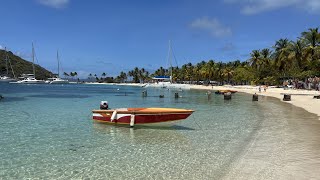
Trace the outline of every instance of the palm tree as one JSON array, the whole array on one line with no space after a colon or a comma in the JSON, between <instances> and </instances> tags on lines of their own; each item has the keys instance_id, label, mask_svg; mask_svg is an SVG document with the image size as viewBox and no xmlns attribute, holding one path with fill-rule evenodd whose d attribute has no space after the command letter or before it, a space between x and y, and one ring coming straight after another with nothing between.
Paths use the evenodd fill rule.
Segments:
<instances>
[{"instance_id":1,"label":"palm tree","mask_svg":"<svg viewBox=\"0 0 320 180\"><path fill-rule=\"evenodd\" d=\"M318 31L318 28L309 28L309 31L303 32L301 33L302 37L301 39L306 42L308 46L305 50L310 53L311 59L311 61L315 61L315 52L319 45L320 41L320 35Z\"/></svg>"},{"instance_id":2,"label":"palm tree","mask_svg":"<svg viewBox=\"0 0 320 180\"><path fill-rule=\"evenodd\" d=\"M224 78L223 74L224 64L225 63L219 62L215 64L215 69L216 75L215 75L217 79L220 83L221 84L223 84L223 78L224 80L223 76Z\"/></svg>"},{"instance_id":3,"label":"palm tree","mask_svg":"<svg viewBox=\"0 0 320 180\"><path fill-rule=\"evenodd\" d=\"M133 79L135 83L139 83L140 82L139 77L139 68L137 67L135 67L133 71L134 73Z\"/></svg>"},{"instance_id":4,"label":"palm tree","mask_svg":"<svg viewBox=\"0 0 320 180\"><path fill-rule=\"evenodd\" d=\"M200 81L201 77L201 70L200 72L201 68L201 64L199 62L197 65L193 67L192 72L194 79L197 83Z\"/></svg>"},{"instance_id":5,"label":"palm tree","mask_svg":"<svg viewBox=\"0 0 320 180\"><path fill-rule=\"evenodd\" d=\"M155 71L154 75L157 76L164 76L165 74L165 69L161 66L160 68Z\"/></svg>"},{"instance_id":6,"label":"palm tree","mask_svg":"<svg viewBox=\"0 0 320 180\"><path fill-rule=\"evenodd\" d=\"M172 67L172 81L175 82L179 80L181 80L181 76L180 69L176 66L177 67Z\"/></svg>"},{"instance_id":7,"label":"palm tree","mask_svg":"<svg viewBox=\"0 0 320 180\"><path fill-rule=\"evenodd\" d=\"M237 61L231 62L234 69L235 68L236 68L241 65L241 64L240 60L235 60Z\"/></svg>"},{"instance_id":8,"label":"palm tree","mask_svg":"<svg viewBox=\"0 0 320 180\"><path fill-rule=\"evenodd\" d=\"M259 50L253 50L250 54L251 58L249 59L251 66L255 68L255 69L259 69L259 66L261 62L259 61L261 61L261 57L260 52Z\"/></svg>"},{"instance_id":9,"label":"palm tree","mask_svg":"<svg viewBox=\"0 0 320 180\"><path fill-rule=\"evenodd\" d=\"M134 69L128 72L128 75L132 77L133 77L133 82L135 83L139 83L140 82L139 79L139 69L140 68L136 67Z\"/></svg>"},{"instance_id":10,"label":"palm tree","mask_svg":"<svg viewBox=\"0 0 320 180\"><path fill-rule=\"evenodd\" d=\"M290 53L289 48L289 41L286 37L285 39L281 39L277 41L276 42L274 46L275 52L275 64L277 68L281 71L285 72L288 68L289 69L292 63L293 62L289 61L289 57L288 59Z\"/></svg>"},{"instance_id":11,"label":"palm tree","mask_svg":"<svg viewBox=\"0 0 320 180\"><path fill-rule=\"evenodd\" d=\"M63 74L65 78L70 76L69 75L69 74L65 72Z\"/></svg>"},{"instance_id":12,"label":"palm tree","mask_svg":"<svg viewBox=\"0 0 320 180\"><path fill-rule=\"evenodd\" d=\"M105 75L106 77L106 73L104 71L101 75L101 79L100 77L101 81L105 81L106 80Z\"/></svg>"},{"instance_id":13,"label":"palm tree","mask_svg":"<svg viewBox=\"0 0 320 180\"><path fill-rule=\"evenodd\" d=\"M270 49L266 48L264 49L262 49L260 53L261 55L261 64L265 67L269 68L269 67L271 63L271 59L272 51Z\"/></svg>"},{"instance_id":14,"label":"palm tree","mask_svg":"<svg viewBox=\"0 0 320 180\"><path fill-rule=\"evenodd\" d=\"M183 68L184 79L189 81L191 83L193 75L193 68L194 70L192 63L187 63L189 64L186 64Z\"/></svg>"},{"instance_id":15,"label":"palm tree","mask_svg":"<svg viewBox=\"0 0 320 180\"><path fill-rule=\"evenodd\" d=\"M142 69L138 70L140 69L136 70L138 71L138 76L139 78L142 82L143 84L145 79L145 73L144 75L145 71L145 70L143 67Z\"/></svg>"},{"instance_id":16,"label":"palm tree","mask_svg":"<svg viewBox=\"0 0 320 180\"><path fill-rule=\"evenodd\" d=\"M234 70L229 67L226 67L223 71L223 76L227 78L227 82L230 83L230 78L233 76Z\"/></svg>"},{"instance_id":17,"label":"palm tree","mask_svg":"<svg viewBox=\"0 0 320 180\"><path fill-rule=\"evenodd\" d=\"M146 80L150 81L149 80L151 79L150 74L150 72L148 71L145 72Z\"/></svg>"},{"instance_id":18,"label":"palm tree","mask_svg":"<svg viewBox=\"0 0 320 180\"><path fill-rule=\"evenodd\" d=\"M133 70L129 71L128 72L128 76L133 77L134 75L134 74Z\"/></svg>"},{"instance_id":19,"label":"palm tree","mask_svg":"<svg viewBox=\"0 0 320 180\"><path fill-rule=\"evenodd\" d=\"M78 76L77 72L74 72L74 75L77 79L77 74Z\"/></svg>"},{"instance_id":20,"label":"palm tree","mask_svg":"<svg viewBox=\"0 0 320 180\"><path fill-rule=\"evenodd\" d=\"M73 72L70 72L70 75L72 78L73 79L75 75Z\"/></svg>"},{"instance_id":21,"label":"palm tree","mask_svg":"<svg viewBox=\"0 0 320 180\"><path fill-rule=\"evenodd\" d=\"M290 53L289 58L291 61L295 62L295 63L297 67L298 68L302 70L306 70L307 64L307 58L304 52L305 45L300 39L295 42L291 42L289 48Z\"/></svg>"},{"instance_id":22,"label":"palm tree","mask_svg":"<svg viewBox=\"0 0 320 180\"><path fill-rule=\"evenodd\" d=\"M237 82L238 83L243 84L247 84L251 81L254 80L254 74L252 70L252 67L250 66L237 66L239 67L235 68L233 75L233 80Z\"/></svg>"},{"instance_id":23,"label":"palm tree","mask_svg":"<svg viewBox=\"0 0 320 180\"><path fill-rule=\"evenodd\" d=\"M127 74L122 71L121 71L119 76L120 82L124 82L127 78Z\"/></svg>"},{"instance_id":24,"label":"palm tree","mask_svg":"<svg viewBox=\"0 0 320 180\"><path fill-rule=\"evenodd\" d=\"M207 80L211 79L209 77L209 70L208 63L206 63L206 64L200 67L199 73L201 77L201 79Z\"/></svg>"},{"instance_id":25,"label":"palm tree","mask_svg":"<svg viewBox=\"0 0 320 180\"><path fill-rule=\"evenodd\" d=\"M92 73L90 73L88 77L88 79L92 79Z\"/></svg>"},{"instance_id":26,"label":"palm tree","mask_svg":"<svg viewBox=\"0 0 320 180\"><path fill-rule=\"evenodd\" d=\"M200 73L201 79L210 81L213 78L214 74L214 66L215 62L213 60L209 60L206 64L203 60L204 63L200 63Z\"/></svg>"}]
</instances>

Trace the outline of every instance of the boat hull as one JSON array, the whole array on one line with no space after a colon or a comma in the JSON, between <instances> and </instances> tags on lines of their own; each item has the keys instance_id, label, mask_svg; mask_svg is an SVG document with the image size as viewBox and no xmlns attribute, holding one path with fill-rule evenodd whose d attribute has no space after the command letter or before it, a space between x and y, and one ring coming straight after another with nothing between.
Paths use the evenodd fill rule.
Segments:
<instances>
[{"instance_id":1,"label":"boat hull","mask_svg":"<svg viewBox=\"0 0 320 180\"><path fill-rule=\"evenodd\" d=\"M48 78L48 81L47 79L46 83L53 84L69 84L69 81L67 80L62 79L58 77L56 78Z\"/></svg>"},{"instance_id":2,"label":"boat hull","mask_svg":"<svg viewBox=\"0 0 320 180\"><path fill-rule=\"evenodd\" d=\"M0 76L0 83L3 82L13 82L17 80L15 79L11 78L7 76Z\"/></svg>"},{"instance_id":3,"label":"boat hull","mask_svg":"<svg viewBox=\"0 0 320 180\"><path fill-rule=\"evenodd\" d=\"M37 81L19 81L13 83L22 84L45 84L45 81L39 80Z\"/></svg>"},{"instance_id":4,"label":"boat hull","mask_svg":"<svg viewBox=\"0 0 320 180\"><path fill-rule=\"evenodd\" d=\"M173 122L185 119L189 117L193 112L193 110L178 109L162 108L129 108L126 110L93 110L93 120L95 120L99 122L103 122L115 124L119 124L132 125L132 118L134 118L134 125L149 125L164 124L169 125L173 124ZM117 111L115 116L114 111ZM114 116L116 117L111 117Z\"/></svg>"},{"instance_id":5,"label":"boat hull","mask_svg":"<svg viewBox=\"0 0 320 180\"><path fill-rule=\"evenodd\" d=\"M230 92L231 93L235 93L238 91L232 90L218 90L214 93L217 94L224 94Z\"/></svg>"},{"instance_id":6,"label":"boat hull","mask_svg":"<svg viewBox=\"0 0 320 180\"><path fill-rule=\"evenodd\" d=\"M0 79L0 83L4 83L13 82L17 81L14 79Z\"/></svg>"},{"instance_id":7,"label":"boat hull","mask_svg":"<svg viewBox=\"0 0 320 180\"><path fill-rule=\"evenodd\" d=\"M69 84L69 81L51 81L50 84Z\"/></svg>"}]
</instances>

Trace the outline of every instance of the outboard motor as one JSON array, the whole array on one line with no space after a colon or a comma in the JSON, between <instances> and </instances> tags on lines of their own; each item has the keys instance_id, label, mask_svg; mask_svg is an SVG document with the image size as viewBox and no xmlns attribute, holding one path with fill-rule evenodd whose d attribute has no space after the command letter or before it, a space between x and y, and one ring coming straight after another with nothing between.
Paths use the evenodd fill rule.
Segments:
<instances>
[{"instance_id":1,"label":"outboard motor","mask_svg":"<svg viewBox=\"0 0 320 180\"><path fill-rule=\"evenodd\" d=\"M100 105L100 109L104 110L108 109L108 101L101 101Z\"/></svg>"}]
</instances>

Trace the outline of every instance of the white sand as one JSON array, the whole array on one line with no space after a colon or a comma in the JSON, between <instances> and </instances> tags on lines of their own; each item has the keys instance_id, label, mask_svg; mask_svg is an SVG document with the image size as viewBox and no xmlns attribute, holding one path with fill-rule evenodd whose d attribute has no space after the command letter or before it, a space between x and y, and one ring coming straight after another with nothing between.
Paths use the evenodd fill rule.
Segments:
<instances>
[{"instance_id":1,"label":"white sand","mask_svg":"<svg viewBox=\"0 0 320 180\"><path fill-rule=\"evenodd\" d=\"M274 97L279 99L282 101L283 97L283 93L292 94L291 97L291 101L284 101L282 102L290 103L295 106L300 107L310 112L318 115L320 121L320 99L314 99L313 97L317 95L320 95L320 91L308 90L292 90L294 89L285 90L282 88L276 88L268 87L265 93L263 87L261 87L261 92L259 92L259 86L208 86L196 85L192 85L191 89L215 90L235 90L239 92L242 92L251 94L255 94L266 96ZM300 94L298 95L292 95L294 94Z\"/></svg>"},{"instance_id":2,"label":"white sand","mask_svg":"<svg viewBox=\"0 0 320 180\"><path fill-rule=\"evenodd\" d=\"M259 86L224 86L212 86L194 85L190 85L191 89L206 90L215 90L213 91L220 90L235 90L239 92L242 92L252 94L257 94L260 96L268 96L277 98L281 100L282 101L283 97L283 93L292 94L300 94L298 95L291 95L291 101L283 101L283 102L290 103L295 106L300 107L311 113L313 113L319 116L319 121L320 119L320 99L314 99L313 97L317 95L320 95L320 91L308 90L292 90L294 89L285 90L282 88L278 88L268 87L265 93L263 87L261 87L261 92L259 92ZM135 83L122 83L118 84L112 83L85 83L88 84L98 84L115 85L138 86L142 87L145 84Z\"/></svg>"}]
</instances>

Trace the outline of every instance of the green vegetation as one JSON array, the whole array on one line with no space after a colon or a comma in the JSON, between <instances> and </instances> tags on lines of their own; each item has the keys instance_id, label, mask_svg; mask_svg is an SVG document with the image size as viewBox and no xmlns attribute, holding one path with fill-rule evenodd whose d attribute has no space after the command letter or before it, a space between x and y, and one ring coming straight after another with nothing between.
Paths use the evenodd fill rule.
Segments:
<instances>
[{"instance_id":1,"label":"green vegetation","mask_svg":"<svg viewBox=\"0 0 320 180\"><path fill-rule=\"evenodd\" d=\"M226 83L235 84L258 84L279 85L285 78L298 79L302 80L309 77L320 76L320 36L318 28L310 28L308 31L302 32L300 37L296 41L291 41L286 38L277 40L271 49L267 48L260 50L253 50L250 54L250 59L244 62L237 60L225 63L212 60L207 61L202 61L194 65L190 63L184 64L181 68L175 67L172 68L173 81L178 82L184 82L186 81L194 83L216 81L222 84ZM159 68L151 75L145 69L137 67L127 73L121 72L119 76L114 80L117 82L124 82L127 78L127 76L132 77L133 82L144 82L150 80L150 77L155 76L169 75L169 69Z\"/></svg>"},{"instance_id":2,"label":"green vegetation","mask_svg":"<svg viewBox=\"0 0 320 180\"><path fill-rule=\"evenodd\" d=\"M15 76L18 77L22 74L33 74L33 72L32 63L23 59L20 57L13 54L12 52L8 51L7 53L9 57ZM36 78L39 79L46 79L53 76L53 73L47 70L40 66L35 64ZM5 52L4 50L0 50L0 74L6 74ZM12 77L14 77L11 70L10 65L9 66L9 75Z\"/></svg>"},{"instance_id":3,"label":"green vegetation","mask_svg":"<svg viewBox=\"0 0 320 180\"><path fill-rule=\"evenodd\" d=\"M166 69L161 67L151 74L143 68L136 67L132 70L126 73L122 72L115 78L111 77L107 77L107 73L103 72L99 78L97 74L89 74L88 78L90 81L105 82L126 82L130 76L133 82L138 83L142 83L150 81L152 76L158 76L171 75L172 70L172 78L174 82L183 83L203 83L207 84L210 82L215 81L221 84L227 83L230 84L256 84L279 85L286 79L296 79L303 80L309 77L320 76L320 34L318 28L311 28L302 33L294 42L286 38L282 38L275 42L271 49L267 48L259 50L252 50L250 57L247 61L242 62L238 60L224 63L225 62L211 60L207 61L202 61L196 64L188 63L181 66L181 68L177 67L172 67L172 69ZM22 59L9 51L8 53L15 75L18 76L22 74L32 73L32 63ZM40 66L35 64L37 79L45 79L54 75ZM4 58L5 54L4 50L0 50L0 74L5 74L6 71ZM68 73L64 72L63 74L65 78L70 77L79 81L77 72L72 72ZM11 71L9 71L11 76L13 76Z\"/></svg>"}]
</instances>

